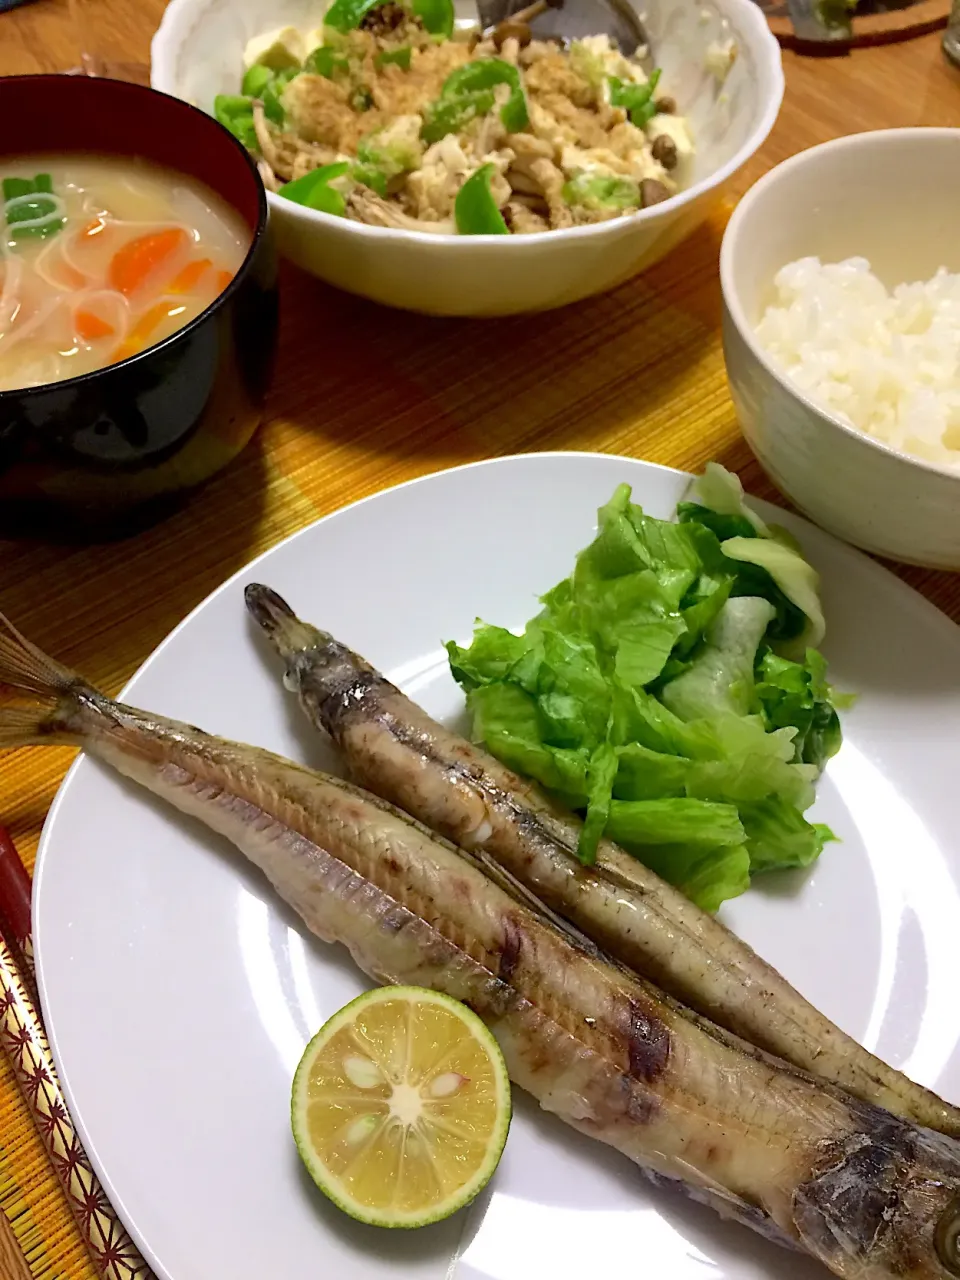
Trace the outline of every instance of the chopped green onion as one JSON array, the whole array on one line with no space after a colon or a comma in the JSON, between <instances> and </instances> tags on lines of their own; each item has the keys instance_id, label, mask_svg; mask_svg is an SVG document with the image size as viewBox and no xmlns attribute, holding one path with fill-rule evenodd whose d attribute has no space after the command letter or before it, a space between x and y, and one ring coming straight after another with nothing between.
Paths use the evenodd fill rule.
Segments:
<instances>
[{"instance_id":1,"label":"chopped green onion","mask_svg":"<svg viewBox=\"0 0 960 1280\"><path fill-rule=\"evenodd\" d=\"M385 51L377 55L375 60L378 67L391 64L400 66L403 70L408 71L411 65L412 50L411 46L404 46L397 49Z\"/></svg>"},{"instance_id":2,"label":"chopped green onion","mask_svg":"<svg viewBox=\"0 0 960 1280\"><path fill-rule=\"evenodd\" d=\"M379 129L361 138L357 146L357 161L352 170L354 180L369 187L382 197L386 197L388 185L395 177L416 167L419 160L419 150L415 143L390 137L389 132Z\"/></svg>"},{"instance_id":3,"label":"chopped green onion","mask_svg":"<svg viewBox=\"0 0 960 1280\"><path fill-rule=\"evenodd\" d=\"M563 187L562 196L568 205L578 205L597 210L609 208L625 209L639 207L641 203L640 191L637 183L627 178L583 172L574 175Z\"/></svg>"},{"instance_id":4,"label":"chopped green onion","mask_svg":"<svg viewBox=\"0 0 960 1280\"><path fill-rule=\"evenodd\" d=\"M300 68L289 68L277 72L271 79L263 91L261 97L266 117L279 126L284 124L285 114L281 99L282 94L287 85L293 79L301 73Z\"/></svg>"},{"instance_id":5,"label":"chopped green onion","mask_svg":"<svg viewBox=\"0 0 960 1280\"><path fill-rule=\"evenodd\" d=\"M10 235L14 241L35 236L45 237L62 229L65 222L65 207L61 198L54 193L51 174L41 172L32 179L13 177L2 179L2 189L5 221L10 230Z\"/></svg>"},{"instance_id":6,"label":"chopped green onion","mask_svg":"<svg viewBox=\"0 0 960 1280\"><path fill-rule=\"evenodd\" d=\"M656 108L651 98L661 77L661 70L657 67L644 85L629 82L625 82L615 77L609 77L610 104L615 107L621 107L628 111L632 124L641 129L656 115Z\"/></svg>"},{"instance_id":7,"label":"chopped green onion","mask_svg":"<svg viewBox=\"0 0 960 1280\"><path fill-rule=\"evenodd\" d=\"M493 165L488 163L482 166L466 180L458 193L455 203L455 219L458 232L465 235L509 234L508 228L491 191L491 179L495 170Z\"/></svg>"},{"instance_id":8,"label":"chopped green onion","mask_svg":"<svg viewBox=\"0 0 960 1280\"><path fill-rule=\"evenodd\" d=\"M280 187L279 194L306 207L343 217L346 209L346 202L342 194L330 186L330 182L346 174L350 168L349 162L336 162L313 170L299 178Z\"/></svg>"},{"instance_id":9,"label":"chopped green onion","mask_svg":"<svg viewBox=\"0 0 960 1280\"><path fill-rule=\"evenodd\" d=\"M352 175L355 181L371 189L382 198L386 198L389 178L383 170L374 165L361 163L353 166Z\"/></svg>"}]
</instances>

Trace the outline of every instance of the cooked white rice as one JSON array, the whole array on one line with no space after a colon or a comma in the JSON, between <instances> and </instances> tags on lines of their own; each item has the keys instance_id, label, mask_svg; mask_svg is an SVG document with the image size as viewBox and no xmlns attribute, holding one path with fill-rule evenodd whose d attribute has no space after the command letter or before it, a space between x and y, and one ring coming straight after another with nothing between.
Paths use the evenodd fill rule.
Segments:
<instances>
[{"instance_id":1,"label":"cooked white rice","mask_svg":"<svg viewBox=\"0 0 960 1280\"><path fill-rule=\"evenodd\" d=\"M826 265L811 256L788 264L775 277L776 300L765 312L755 331L759 342L804 392L853 426L881 440L923 459L960 468L960 277L941 268L930 281L898 285L891 293L871 271L867 259L857 258Z\"/></svg>"}]
</instances>

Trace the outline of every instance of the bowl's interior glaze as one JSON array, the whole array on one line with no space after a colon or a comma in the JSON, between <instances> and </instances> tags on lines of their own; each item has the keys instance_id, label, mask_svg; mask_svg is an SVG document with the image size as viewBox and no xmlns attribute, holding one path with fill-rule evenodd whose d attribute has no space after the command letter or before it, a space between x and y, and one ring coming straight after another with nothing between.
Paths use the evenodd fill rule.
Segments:
<instances>
[{"instance_id":1,"label":"bowl's interior glaze","mask_svg":"<svg viewBox=\"0 0 960 1280\"><path fill-rule=\"evenodd\" d=\"M757 126L774 91L768 69L754 53L757 37L748 31L748 16L741 5L727 0L632 0L650 37L654 60L664 69L661 91L674 97L692 123L697 149L692 181L707 178L731 159ZM239 92L244 44L254 35L287 24L306 30L318 26L325 5L322 0L196 0L188 7L174 5L166 17L162 51L154 44L154 85L208 111L216 94ZM709 68L710 49L733 41L739 55L722 83ZM454 0L460 20L473 20L477 12L469 0Z\"/></svg>"},{"instance_id":2,"label":"bowl's interior glaze","mask_svg":"<svg viewBox=\"0 0 960 1280\"><path fill-rule=\"evenodd\" d=\"M253 233L259 226L262 204L259 180L242 148L210 117L191 109L185 102L152 89L125 82L79 76L49 75L0 78L0 118L17 124L3 130L0 136L0 171L4 156L79 152L140 157L196 178L212 188L244 218Z\"/></svg>"},{"instance_id":3,"label":"bowl's interior glaze","mask_svg":"<svg viewBox=\"0 0 960 1280\"><path fill-rule=\"evenodd\" d=\"M780 267L800 257L818 256L824 261L838 261L855 256L865 257L886 286L930 278L940 266L960 272L960 236L956 233L960 199L960 129L903 129L856 135L803 153L764 177L746 197L730 226L725 284L749 325L754 326L773 297L773 279Z\"/></svg>"}]
</instances>

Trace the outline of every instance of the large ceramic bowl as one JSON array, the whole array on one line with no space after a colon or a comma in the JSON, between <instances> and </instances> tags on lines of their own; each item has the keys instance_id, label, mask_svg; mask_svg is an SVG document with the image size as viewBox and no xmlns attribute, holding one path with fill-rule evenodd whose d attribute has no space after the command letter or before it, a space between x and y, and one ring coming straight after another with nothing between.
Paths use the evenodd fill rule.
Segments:
<instances>
[{"instance_id":1,"label":"large ceramic bowl","mask_svg":"<svg viewBox=\"0 0 960 1280\"><path fill-rule=\"evenodd\" d=\"M960 569L960 472L915 458L852 428L800 392L757 343L753 329L772 296L774 275L785 263L813 254L828 262L863 255L888 288L905 281L929 279L941 265L960 273L960 237L957 233L960 204L960 130L912 128L857 134L807 150L768 172L743 198L728 225L721 252L725 353L730 387L745 437L775 484L808 516L829 531L871 552L932 567Z\"/></svg>"},{"instance_id":2,"label":"large ceramic bowl","mask_svg":"<svg viewBox=\"0 0 960 1280\"><path fill-rule=\"evenodd\" d=\"M592 226L521 236L448 237L372 227L310 210L271 194L269 200L282 251L300 266L332 284L389 305L444 315L501 315L557 307L612 287L658 260L706 217L729 179L760 146L774 123L782 99L783 79L778 46L754 0L632 0L642 12L656 61L664 70L662 89L676 98L680 109L692 121L697 148L692 185L677 198L627 217ZM152 46L152 84L208 110L216 93L238 91L244 45L251 36L283 24L314 28L326 6L323 0L171 0ZM710 47L734 41L738 59L722 84L711 71ZM460 17L476 16L468 0L457 0Z\"/></svg>"},{"instance_id":3,"label":"large ceramic bowl","mask_svg":"<svg viewBox=\"0 0 960 1280\"><path fill-rule=\"evenodd\" d=\"M259 421L274 358L277 326L276 254L267 226L267 206L259 177L245 150L214 119L180 101L145 87L110 80L54 75L0 79L0 118L15 123L0 136L0 167L4 156L77 152L142 157L204 181L241 215L251 234L251 248L230 285L199 317L164 341L127 360L89 374L35 388L0 392L0 528L5 532L57 528L72 532L114 532L143 522L226 465L247 444Z\"/></svg>"}]
</instances>

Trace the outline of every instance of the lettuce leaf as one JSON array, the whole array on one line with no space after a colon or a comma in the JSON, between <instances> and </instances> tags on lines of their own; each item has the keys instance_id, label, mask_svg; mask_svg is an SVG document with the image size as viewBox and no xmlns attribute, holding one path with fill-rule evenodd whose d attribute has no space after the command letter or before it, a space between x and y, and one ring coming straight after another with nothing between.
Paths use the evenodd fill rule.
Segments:
<instances>
[{"instance_id":1,"label":"lettuce leaf","mask_svg":"<svg viewBox=\"0 0 960 1280\"><path fill-rule=\"evenodd\" d=\"M836 838L829 828L821 824L810 824L798 810L777 797L771 797L759 802L740 806L739 813L746 835L746 846L749 854L751 870L755 872L808 866L819 856L825 843Z\"/></svg>"},{"instance_id":2,"label":"lettuce leaf","mask_svg":"<svg viewBox=\"0 0 960 1280\"><path fill-rule=\"evenodd\" d=\"M818 651L809 648L802 663L793 662L765 649L757 665L756 694L761 707L765 726L770 730L793 726L797 731L795 742L797 758L822 770L828 759L839 750L842 739L839 717L833 701L833 693L826 681L826 662Z\"/></svg>"},{"instance_id":3,"label":"lettuce leaf","mask_svg":"<svg viewBox=\"0 0 960 1280\"><path fill-rule=\"evenodd\" d=\"M745 845L734 845L711 849L696 845L671 845L662 847L645 846L641 860L659 875L675 885L705 911L716 912L725 900L738 896L750 888L751 878L750 857Z\"/></svg>"},{"instance_id":4,"label":"lettuce leaf","mask_svg":"<svg viewBox=\"0 0 960 1280\"><path fill-rule=\"evenodd\" d=\"M614 839L710 911L748 887L751 875L778 868L810 865L832 834L803 817L813 800L816 777L841 744L840 724L823 657L804 640L823 631L816 577L790 536L750 512L736 478L711 463L695 492L698 501L679 504L676 521L656 520L631 501L630 487L621 484L598 514L598 535L578 556L572 574L541 597L541 610L519 634L478 621L471 644L447 643L451 672L466 692L476 738L509 767L537 782L585 817L577 854L589 865L603 836Z\"/></svg>"},{"instance_id":5,"label":"lettuce leaf","mask_svg":"<svg viewBox=\"0 0 960 1280\"><path fill-rule=\"evenodd\" d=\"M687 670L662 687L660 694L662 702L684 720L704 719L723 712L746 716L759 709L754 680L754 668L757 653L769 625L775 616L775 609L767 600L746 596L728 600L704 635L701 649Z\"/></svg>"}]
</instances>

